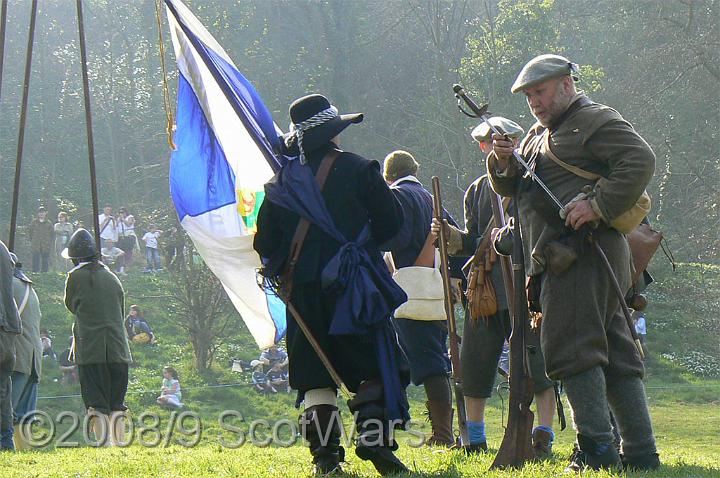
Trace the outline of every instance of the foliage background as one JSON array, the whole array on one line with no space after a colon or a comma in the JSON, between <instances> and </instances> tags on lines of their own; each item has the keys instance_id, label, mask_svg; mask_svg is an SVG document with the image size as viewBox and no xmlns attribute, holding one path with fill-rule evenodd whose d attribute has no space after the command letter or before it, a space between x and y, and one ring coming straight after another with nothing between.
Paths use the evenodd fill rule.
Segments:
<instances>
[{"instance_id":1,"label":"foliage background","mask_svg":"<svg viewBox=\"0 0 720 478\"><path fill-rule=\"evenodd\" d=\"M534 55L550 51L561 53L583 66L581 86L597 101L616 107L652 145L657 155L656 175L649 189L654 201L652 220L667 236L679 260L720 261L718 186L720 178L719 130L720 99L716 85L720 79L719 0L451 0L347 1L327 0L187 0L188 4L258 89L279 125L287 129L287 105L294 99L314 90L325 93L342 111L365 111L366 121L343 135L343 147L381 160L391 149L402 148L413 152L421 163L420 178L426 182L433 174L441 177L448 207L460 217L462 190L482 172L481 159L468 134L475 124L456 110L450 87L457 81L491 105L491 111L517 120L527 128L533 123L521 96L508 94L516 72ZM84 7L101 203L127 206L141 218L168 207L167 171L170 153L166 141L154 0L127 1L85 0ZM38 204L70 210L74 218L89 224L90 199L76 21L73 1L49 0L41 1L35 41L20 202L20 252L24 230ZM30 1L10 0L0 114L0 235L7 237L16 149ZM175 90L176 77L166 22L163 17L170 89Z\"/></svg>"}]
</instances>

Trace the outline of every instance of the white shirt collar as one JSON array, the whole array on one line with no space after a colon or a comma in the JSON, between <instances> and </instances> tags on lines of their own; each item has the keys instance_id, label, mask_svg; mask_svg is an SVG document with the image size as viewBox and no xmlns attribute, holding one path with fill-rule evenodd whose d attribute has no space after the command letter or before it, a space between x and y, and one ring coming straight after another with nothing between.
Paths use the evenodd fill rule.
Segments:
<instances>
[{"instance_id":1,"label":"white shirt collar","mask_svg":"<svg viewBox=\"0 0 720 478\"><path fill-rule=\"evenodd\" d=\"M407 175L396 180L389 186L392 187L396 186L402 182L408 181L410 182L414 182L422 185L422 183L413 175Z\"/></svg>"}]
</instances>

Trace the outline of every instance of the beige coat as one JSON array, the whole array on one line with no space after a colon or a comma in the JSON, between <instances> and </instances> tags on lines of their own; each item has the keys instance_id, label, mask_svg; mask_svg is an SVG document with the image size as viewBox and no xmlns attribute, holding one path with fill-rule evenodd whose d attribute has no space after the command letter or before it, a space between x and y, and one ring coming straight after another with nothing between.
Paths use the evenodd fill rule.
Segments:
<instances>
[{"instance_id":1,"label":"beige coat","mask_svg":"<svg viewBox=\"0 0 720 478\"><path fill-rule=\"evenodd\" d=\"M30 375L34 369L36 375L40 378L42 363L42 345L40 337L40 330L41 312L38 297L31 284L14 277L13 282L13 291L16 304L20 308L27 294L25 305L21 312L22 328L22 334L16 338L15 346L16 350L16 358L14 371Z\"/></svg>"}]
</instances>

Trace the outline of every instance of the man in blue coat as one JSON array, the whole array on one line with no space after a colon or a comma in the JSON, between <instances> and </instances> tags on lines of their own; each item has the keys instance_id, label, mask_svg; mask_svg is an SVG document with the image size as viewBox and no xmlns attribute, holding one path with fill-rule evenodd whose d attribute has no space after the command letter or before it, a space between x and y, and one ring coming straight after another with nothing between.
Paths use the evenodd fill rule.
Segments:
<instances>
[{"instance_id":1,"label":"man in blue coat","mask_svg":"<svg viewBox=\"0 0 720 478\"><path fill-rule=\"evenodd\" d=\"M429 445L453 446L455 442L452 425L453 420L452 393L449 375L450 371L450 363L447 346L448 332L445 320L423 320L418 317L396 317L395 320L401 345L408 358L412 382L416 385L423 385L427 396L426 404L433 433L425 443ZM416 262L423 251L427 241L433 214L433 197L416 177L419 165L413 156L406 151L398 150L387 155L384 162L384 177L390 188L402 207L404 219L401 229L392 239L381 246L381 249L390 251L396 269L417 265L425 265ZM433 254L436 248L432 245Z\"/></svg>"}]
</instances>

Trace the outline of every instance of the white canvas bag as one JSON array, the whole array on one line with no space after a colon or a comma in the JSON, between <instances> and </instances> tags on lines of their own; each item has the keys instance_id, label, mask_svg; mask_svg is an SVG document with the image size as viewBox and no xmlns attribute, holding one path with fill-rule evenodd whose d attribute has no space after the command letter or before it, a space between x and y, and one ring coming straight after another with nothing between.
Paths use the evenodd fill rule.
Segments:
<instances>
[{"instance_id":1,"label":"white canvas bag","mask_svg":"<svg viewBox=\"0 0 720 478\"><path fill-rule=\"evenodd\" d=\"M442 277L439 267L440 260L439 253L435 248L434 267L414 266L404 267L394 271L393 278L396 282L406 293L408 297L408 301L401 305L395 312L395 318L430 321L435 320L446 320L444 301L444 293ZM388 253L391 262L393 257Z\"/></svg>"}]
</instances>

